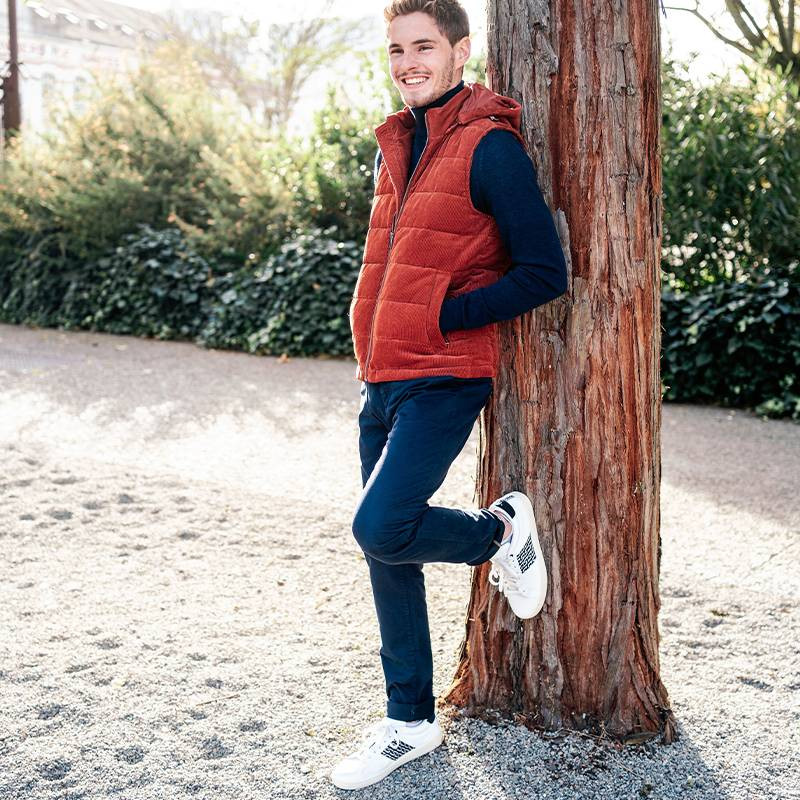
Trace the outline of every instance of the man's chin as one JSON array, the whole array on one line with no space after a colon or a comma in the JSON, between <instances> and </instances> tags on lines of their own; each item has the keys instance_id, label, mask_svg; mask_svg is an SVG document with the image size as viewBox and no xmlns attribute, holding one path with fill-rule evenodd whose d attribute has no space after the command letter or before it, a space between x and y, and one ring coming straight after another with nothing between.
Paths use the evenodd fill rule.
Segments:
<instances>
[{"instance_id":1,"label":"man's chin","mask_svg":"<svg viewBox=\"0 0 800 800\"><path fill-rule=\"evenodd\" d=\"M401 94L402 97L406 105L410 107L421 107L431 102L436 99L435 93L430 91L425 93L413 94Z\"/></svg>"}]
</instances>

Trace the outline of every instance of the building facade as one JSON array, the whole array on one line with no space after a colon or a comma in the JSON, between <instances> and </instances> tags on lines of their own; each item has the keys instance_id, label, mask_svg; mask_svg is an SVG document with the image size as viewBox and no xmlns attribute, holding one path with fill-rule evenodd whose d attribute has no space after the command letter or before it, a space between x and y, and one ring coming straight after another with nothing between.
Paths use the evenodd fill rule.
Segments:
<instances>
[{"instance_id":1,"label":"building facade","mask_svg":"<svg viewBox=\"0 0 800 800\"><path fill-rule=\"evenodd\" d=\"M92 82L94 75L118 74L134 68L147 50L170 36L166 17L105 0L17 0L17 28L20 68L20 92L22 112L22 130L26 132L52 129L55 114L60 106L67 104L80 110L82 93ZM8 5L4 0L0 6L0 60L6 65L9 57Z\"/></svg>"}]
</instances>

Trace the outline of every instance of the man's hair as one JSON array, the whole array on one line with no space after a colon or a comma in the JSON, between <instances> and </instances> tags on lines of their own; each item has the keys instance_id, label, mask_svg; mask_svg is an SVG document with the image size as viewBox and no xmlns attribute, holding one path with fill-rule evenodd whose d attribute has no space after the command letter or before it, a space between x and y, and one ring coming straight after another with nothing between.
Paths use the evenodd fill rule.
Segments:
<instances>
[{"instance_id":1,"label":"man's hair","mask_svg":"<svg viewBox=\"0 0 800 800\"><path fill-rule=\"evenodd\" d=\"M397 17L407 15L416 12L424 12L433 18L441 34L446 36L452 46L463 38L469 36L469 22L467 13L457 0L393 0L384 10L384 16L387 26Z\"/></svg>"}]
</instances>

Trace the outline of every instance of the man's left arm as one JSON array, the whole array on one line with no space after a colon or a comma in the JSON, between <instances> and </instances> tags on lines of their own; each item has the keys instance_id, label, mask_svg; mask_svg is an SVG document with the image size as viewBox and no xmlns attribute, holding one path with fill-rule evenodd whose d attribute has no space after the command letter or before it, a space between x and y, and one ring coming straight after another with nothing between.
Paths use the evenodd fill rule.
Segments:
<instances>
[{"instance_id":1,"label":"man's left arm","mask_svg":"<svg viewBox=\"0 0 800 800\"><path fill-rule=\"evenodd\" d=\"M510 131L492 130L481 139L474 154L470 177L470 184L473 203L477 209L494 217L503 243L512 261L510 269L497 282L443 301L439 322L442 333L453 330L476 328L490 323L511 319L558 297L567 291L567 271L563 252L552 217L539 188L534 165L518 139Z\"/></svg>"}]
</instances>

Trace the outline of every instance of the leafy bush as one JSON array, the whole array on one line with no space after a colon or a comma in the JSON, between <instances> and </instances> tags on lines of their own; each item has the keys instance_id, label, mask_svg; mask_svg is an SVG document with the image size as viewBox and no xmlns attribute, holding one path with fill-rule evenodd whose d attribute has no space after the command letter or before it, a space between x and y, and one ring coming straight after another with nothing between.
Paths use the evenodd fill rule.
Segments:
<instances>
[{"instance_id":1,"label":"leafy bush","mask_svg":"<svg viewBox=\"0 0 800 800\"><path fill-rule=\"evenodd\" d=\"M109 254L98 259L84 275L68 287L60 313L65 328L86 328L120 334L129 334L166 339L193 339L204 322L204 302L213 278L208 262L188 248L180 232L175 229L157 231L142 225L139 231L125 236L122 244Z\"/></svg>"},{"instance_id":2,"label":"leafy bush","mask_svg":"<svg viewBox=\"0 0 800 800\"><path fill-rule=\"evenodd\" d=\"M289 231L287 188L275 163L293 160L282 142L267 142L256 129L239 120L234 110L219 105L204 87L196 68L187 62L178 70L163 71L156 61L119 80L103 84L82 114L66 112L57 131L41 141L18 139L0 166L0 270L21 262L20 246L41 247L48 252L48 269L69 269L91 260L121 243L122 237L144 223L156 229L175 224L182 228L195 250L217 262L246 262L251 254L258 260L275 251ZM43 307L51 301L43 296Z\"/></svg>"},{"instance_id":3,"label":"leafy bush","mask_svg":"<svg viewBox=\"0 0 800 800\"><path fill-rule=\"evenodd\" d=\"M800 421L800 271L796 261L786 268L754 273L744 281L719 283L692 294L665 289L662 294L662 380L667 388L663 399L685 402L713 402L728 406L751 408L757 413L775 417L784 416Z\"/></svg>"},{"instance_id":4,"label":"leafy bush","mask_svg":"<svg viewBox=\"0 0 800 800\"><path fill-rule=\"evenodd\" d=\"M362 54L348 91L341 85L329 85L325 105L314 114L312 128L307 138L297 140L293 148L295 175L291 189L294 206L293 218L298 228L335 228L337 236L362 242L367 230L373 194L373 170L377 145L373 131L391 110L391 82L387 83L385 50L377 50L371 54Z\"/></svg>"},{"instance_id":5,"label":"leafy bush","mask_svg":"<svg viewBox=\"0 0 800 800\"><path fill-rule=\"evenodd\" d=\"M751 270L788 264L800 251L800 227L797 223L797 208L800 201L800 108L797 83L756 66L744 65L740 68L748 81L743 85L734 84L726 76L700 86L688 78L677 63L667 60L662 67L663 112L662 136L663 180L663 267L667 281L673 289L692 292L719 281L742 281Z\"/></svg>"},{"instance_id":6,"label":"leafy bush","mask_svg":"<svg viewBox=\"0 0 800 800\"><path fill-rule=\"evenodd\" d=\"M305 178L297 183L297 222L303 227L334 228L341 237L363 241L367 230L373 194L373 171L377 144L372 130L383 120L382 112L368 111L351 106L345 95L331 87L328 92L326 105L314 114L314 125L305 161L299 166Z\"/></svg>"},{"instance_id":7,"label":"leafy bush","mask_svg":"<svg viewBox=\"0 0 800 800\"><path fill-rule=\"evenodd\" d=\"M2 310L5 321L16 321L13 311L31 310L26 320L39 324L159 338L189 339L208 347L228 348L275 355L353 355L348 312L361 262L363 244L336 238L334 228L299 233L264 262L215 273L206 259L194 251L178 228L156 230L143 224L136 232L125 235L121 244L81 269L60 275L61 302L50 306L45 314L16 302L26 286L36 298L36 286L22 280L15 281L15 291L7 299L10 308ZM23 271L11 273L16 279Z\"/></svg>"},{"instance_id":8,"label":"leafy bush","mask_svg":"<svg viewBox=\"0 0 800 800\"><path fill-rule=\"evenodd\" d=\"M298 356L323 355L352 355L352 344L348 315L349 306L361 262L362 246L355 242L332 239L335 230L330 228L325 230L316 229L300 234L253 272L231 273L216 283L217 298L198 340L207 346L240 348L252 353L283 354Z\"/></svg>"},{"instance_id":9,"label":"leafy bush","mask_svg":"<svg viewBox=\"0 0 800 800\"><path fill-rule=\"evenodd\" d=\"M37 239L34 234L15 231L0 235L7 243L14 242L14 247L9 246L0 263L0 320L8 323L37 325L42 327L57 326L62 323L61 307L65 293L79 270L70 268L77 262L71 260L57 234L50 234Z\"/></svg>"}]
</instances>

